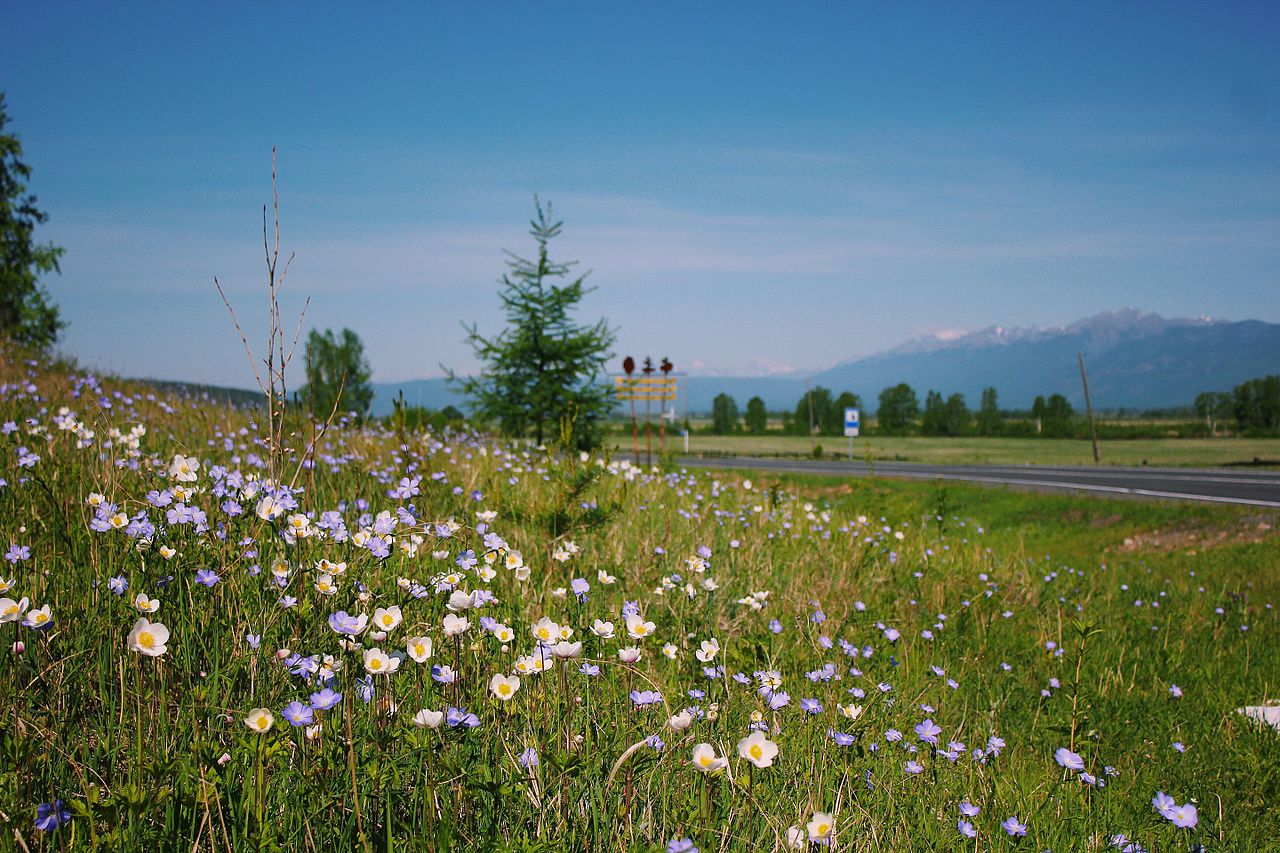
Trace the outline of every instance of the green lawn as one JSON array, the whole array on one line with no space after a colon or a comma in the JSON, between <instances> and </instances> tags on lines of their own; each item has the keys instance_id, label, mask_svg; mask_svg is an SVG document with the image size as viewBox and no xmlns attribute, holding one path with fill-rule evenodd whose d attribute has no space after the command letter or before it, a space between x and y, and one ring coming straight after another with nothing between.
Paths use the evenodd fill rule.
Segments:
<instances>
[{"instance_id":1,"label":"green lawn","mask_svg":"<svg viewBox=\"0 0 1280 853\"><path fill-rule=\"evenodd\" d=\"M1093 465L1091 442L1073 439L896 437L873 436L854 439L854 457L864 459L868 452L877 460L959 464L964 463L1062 465ZM1108 465L1196 466L1209 467L1251 462L1256 458L1280 467L1280 439L1219 438L1215 439L1136 439L1101 443L1102 464ZM801 436L724 436L694 435L690 437L690 453L751 456L810 455L812 442ZM819 438L826 456L845 456L848 451L848 438ZM668 443L670 449L683 450L682 437L671 436ZM630 452L630 441L617 441L619 452Z\"/></svg>"}]
</instances>

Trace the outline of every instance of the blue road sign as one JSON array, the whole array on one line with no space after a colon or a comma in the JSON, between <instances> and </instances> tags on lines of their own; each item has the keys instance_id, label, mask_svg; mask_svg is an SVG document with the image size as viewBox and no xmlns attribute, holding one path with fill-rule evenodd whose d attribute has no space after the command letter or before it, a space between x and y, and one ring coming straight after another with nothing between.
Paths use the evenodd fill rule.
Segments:
<instances>
[{"instance_id":1,"label":"blue road sign","mask_svg":"<svg viewBox=\"0 0 1280 853\"><path fill-rule=\"evenodd\" d=\"M855 408L847 408L844 412L844 435L850 437L857 437L859 434L860 421L859 423L859 410Z\"/></svg>"}]
</instances>

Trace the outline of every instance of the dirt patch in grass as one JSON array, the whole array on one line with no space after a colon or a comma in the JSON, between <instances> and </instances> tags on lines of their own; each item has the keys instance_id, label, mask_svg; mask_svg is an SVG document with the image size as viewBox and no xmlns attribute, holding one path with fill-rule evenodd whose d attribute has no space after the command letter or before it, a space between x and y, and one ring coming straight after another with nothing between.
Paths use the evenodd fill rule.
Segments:
<instances>
[{"instance_id":1,"label":"dirt patch in grass","mask_svg":"<svg viewBox=\"0 0 1280 853\"><path fill-rule=\"evenodd\" d=\"M806 497L819 498L828 498L845 496L853 494L853 489L851 485L847 483L843 483L835 486L808 486L803 489L803 493Z\"/></svg>"},{"instance_id":2,"label":"dirt patch in grass","mask_svg":"<svg viewBox=\"0 0 1280 853\"><path fill-rule=\"evenodd\" d=\"M1272 516L1264 517L1252 516L1243 518L1233 524L1212 524L1197 523L1171 526L1133 533L1118 545L1110 546L1105 550L1112 552L1131 553L1140 552L1167 552L1181 550L1192 552L1231 545L1261 543L1276 536L1276 518Z\"/></svg>"}]
</instances>

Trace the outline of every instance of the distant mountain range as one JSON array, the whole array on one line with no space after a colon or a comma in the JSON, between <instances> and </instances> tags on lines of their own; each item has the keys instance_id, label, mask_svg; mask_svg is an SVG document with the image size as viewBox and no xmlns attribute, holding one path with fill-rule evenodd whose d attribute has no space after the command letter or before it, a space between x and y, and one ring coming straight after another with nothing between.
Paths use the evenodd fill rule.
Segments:
<instances>
[{"instance_id":1,"label":"distant mountain range","mask_svg":"<svg viewBox=\"0 0 1280 853\"><path fill-rule=\"evenodd\" d=\"M861 395L867 409L874 409L880 390L907 381L922 399L929 389L948 395L959 391L974 408L984 387L996 387L1002 408L1029 408L1036 395L1063 394L1079 408L1084 404L1076 354L1085 353L1094 407L1103 410L1169 408L1190 405L1199 391L1228 390L1246 379L1280 372L1280 325L1255 320L1234 322L1206 319L1170 319L1128 308L1098 315L1061 327L1008 328L996 325L973 333L920 337L878 355L848 361L822 371L758 377L689 376L683 383L687 399L681 404L691 413L709 412L715 395L728 392L742 410L751 397L760 396L771 410L793 409L807 387L821 385L837 393L847 390ZM397 393L403 389L407 403L437 409L449 404L463 408L465 402L446 387L444 378L375 384L374 415L388 414Z\"/></svg>"}]
</instances>

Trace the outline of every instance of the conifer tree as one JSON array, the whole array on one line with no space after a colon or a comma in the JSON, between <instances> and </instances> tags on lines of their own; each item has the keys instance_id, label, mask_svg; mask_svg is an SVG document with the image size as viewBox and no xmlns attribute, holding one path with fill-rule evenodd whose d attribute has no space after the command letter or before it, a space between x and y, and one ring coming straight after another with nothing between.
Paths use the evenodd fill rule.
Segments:
<instances>
[{"instance_id":1,"label":"conifer tree","mask_svg":"<svg viewBox=\"0 0 1280 853\"><path fill-rule=\"evenodd\" d=\"M474 416L496 424L506 436L532 437L539 445L554 437L568 437L576 447L590 447L599 441L599 423L615 406L612 389L600 381L617 334L604 318L590 325L577 324L572 315L585 295L593 290L584 285L586 274L570 279L575 262L558 263L549 259L549 242L561 233L563 223L554 219L549 203L545 208L535 199L535 215L529 231L537 246L537 259L530 260L507 252L509 271L500 278L500 297L508 325L497 336L485 337L474 324L465 327L468 341L482 365L479 375L461 378L448 370L449 382L469 398Z\"/></svg>"},{"instance_id":2,"label":"conifer tree","mask_svg":"<svg viewBox=\"0 0 1280 853\"><path fill-rule=\"evenodd\" d=\"M8 121L3 93L0 93L0 333L21 344L44 350L54 343L65 323L38 279L42 274L59 271L58 260L64 250L51 244L37 244L34 239L35 227L47 221L48 215L36 207L37 197L28 193L26 183L32 171L22 160L22 147L17 135L3 132Z\"/></svg>"}]
</instances>

